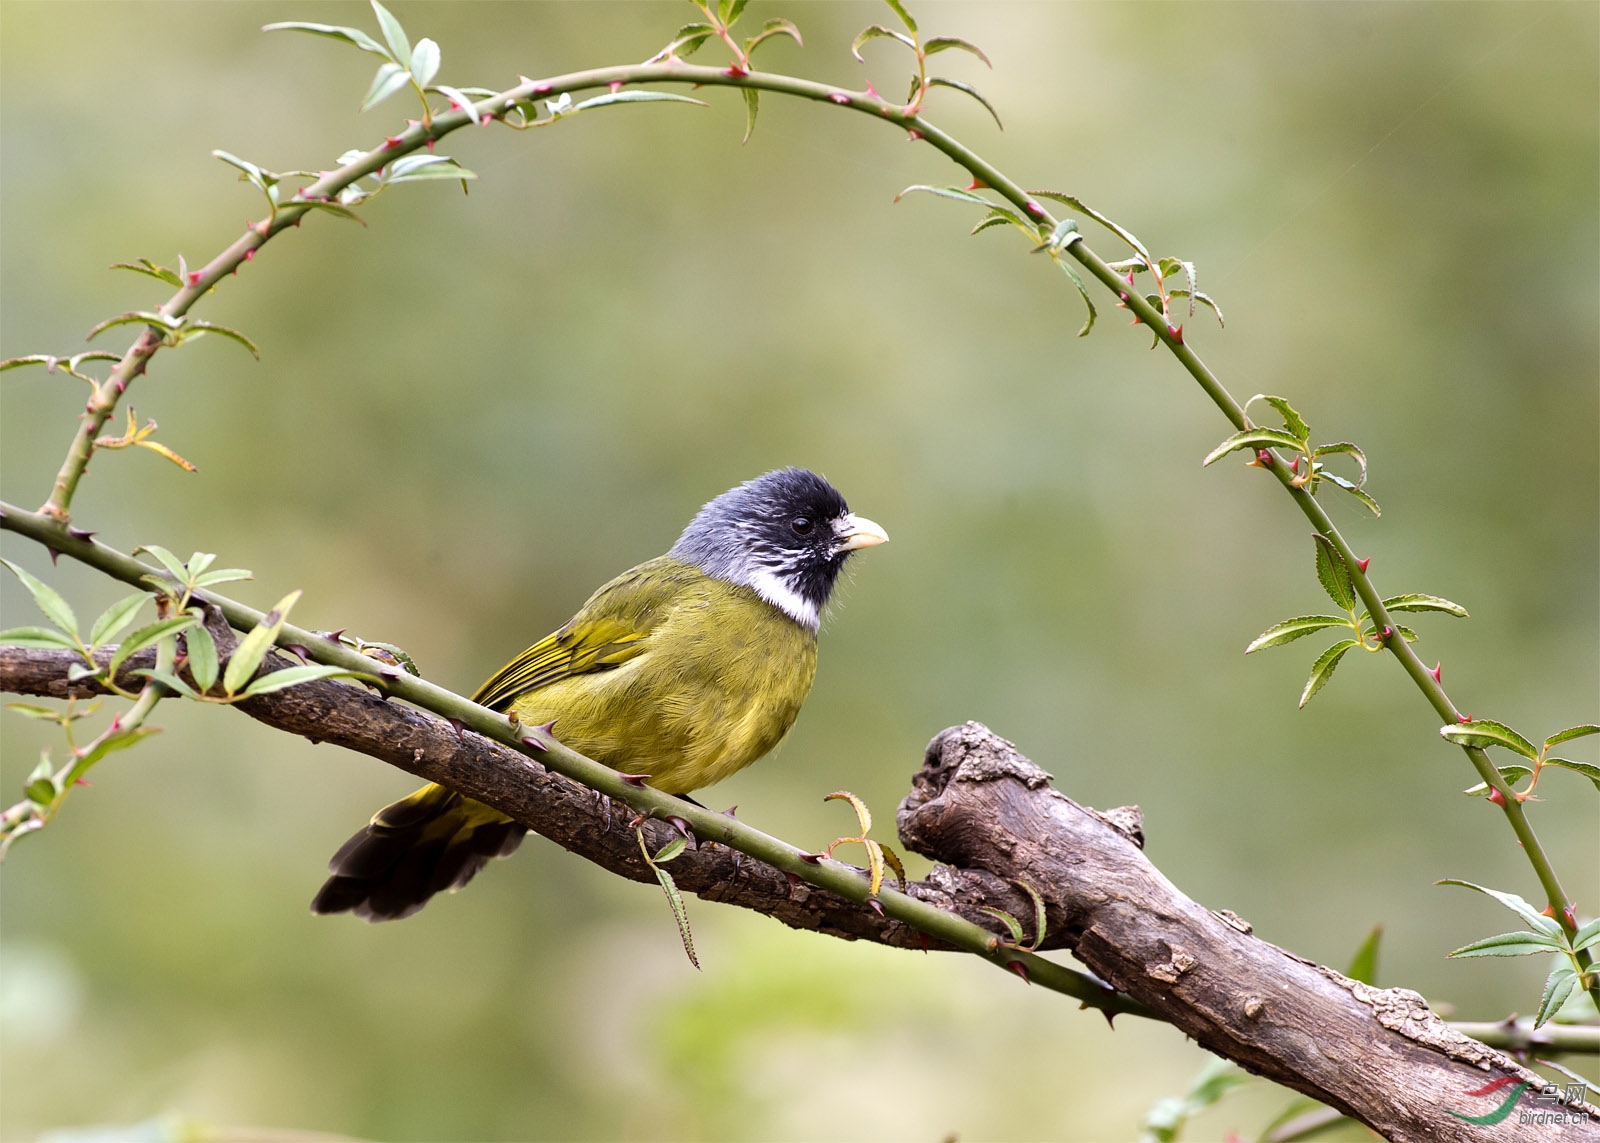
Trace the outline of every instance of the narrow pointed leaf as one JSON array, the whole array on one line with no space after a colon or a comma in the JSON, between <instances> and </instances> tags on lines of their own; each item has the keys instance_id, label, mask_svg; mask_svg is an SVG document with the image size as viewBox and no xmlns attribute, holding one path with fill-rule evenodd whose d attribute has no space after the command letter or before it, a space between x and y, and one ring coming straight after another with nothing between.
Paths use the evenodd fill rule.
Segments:
<instances>
[{"instance_id":1,"label":"narrow pointed leaf","mask_svg":"<svg viewBox=\"0 0 1600 1143\"><path fill-rule=\"evenodd\" d=\"M370 0L372 6L385 40L395 61L408 61L411 56L411 47L401 24L378 0Z\"/></svg>"},{"instance_id":2,"label":"narrow pointed leaf","mask_svg":"<svg viewBox=\"0 0 1600 1143\"><path fill-rule=\"evenodd\" d=\"M137 324L153 326L164 332L176 328L176 323L170 322L156 311L131 311L105 320L93 327L86 335L86 340L90 340L107 330L124 325Z\"/></svg>"},{"instance_id":3,"label":"narrow pointed leaf","mask_svg":"<svg viewBox=\"0 0 1600 1143\"><path fill-rule=\"evenodd\" d=\"M464 92L456 88L441 84L434 89L449 98L455 108L465 111L474 123L481 124L485 121L478 109L474 100Z\"/></svg>"},{"instance_id":4,"label":"narrow pointed leaf","mask_svg":"<svg viewBox=\"0 0 1600 1143\"><path fill-rule=\"evenodd\" d=\"M216 571L210 571L196 577L195 582L195 587L202 588L225 582L253 579L253 573L244 569L220 569Z\"/></svg>"},{"instance_id":5,"label":"narrow pointed leaf","mask_svg":"<svg viewBox=\"0 0 1600 1143\"><path fill-rule=\"evenodd\" d=\"M1052 252L1052 257L1055 262L1070 279L1079 293L1082 301L1086 308L1086 321L1077 334L1078 338L1085 337L1093 330L1097 317L1097 312L1092 299L1081 277L1065 260Z\"/></svg>"},{"instance_id":6,"label":"narrow pointed leaf","mask_svg":"<svg viewBox=\"0 0 1600 1143\"><path fill-rule=\"evenodd\" d=\"M929 86L940 86L950 88L966 94L981 104L989 113L999 128L1003 130L1003 124L997 112L991 103L971 85L958 81L936 76L928 79Z\"/></svg>"},{"instance_id":7,"label":"narrow pointed leaf","mask_svg":"<svg viewBox=\"0 0 1600 1143\"><path fill-rule=\"evenodd\" d=\"M1245 653L1249 654L1255 651L1288 643L1319 630L1337 626L1349 626L1349 618L1321 615L1310 615L1287 619L1267 629L1247 646Z\"/></svg>"},{"instance_id":8,"label":"narrow pointed leaf","mask_svg":"<svg viewBox=\"0 0 1600 1143\"><path fill-rule=\"evenodd\" d=\"M209 691L218 679L219 659L214 640L203 624L199 623L184 634L189 668L198 690L202 693Z\"/></svg>"},{"instance_id":9,"label":"narrow pointed leaf","mask_svg":"<svg viewBox=\"0 0 1600 1143\"><path fill-rule=\"evenodd\" d=\"M860 798L848 791L840 790L825 796L823 801L840 800L848 801L855 811L860 829L860 837L864 837L870 832L872 821L870 812Z\"/></svg>"},{"instance_id":10,"label":"narrow pointed leaf","mask_svg":"<svg viewBox=\"0 0 1600 1143\"><path fill-rule=\"evenodd\" d=\"M1536 1029L1551 1019L1560 1009L1572 993L1578 982L1577 971L1569 964L1563 963L1557 965L1548 977L1534 1023Z\"/></svg>"},{"instance_id":11,"label":"narrow pointed leaf","mask_svg":"<svg viewBox=\"0 0 1600 1143\"><path fill-rule=\"evenodd\" d=\"M993 210L975 225L969 234L974 235L997 226L1014 224L1016 221L1014 217L1003 211Z\"/></svg>"},{"instance_id":12,"label":"narrow pointed leaf","mask_svg":"<svg viewBox=\"0 0 1600 1143\"><path fill-rule=\"evenodd\" d=\"M1450 958L1461 958L1495 956L1515 956L1544 954L1565 949L1564 942L1556 937L1542 933L1521 931L1502 934L1471 943L1447 954Z\"/></svg>"},{"instance_id":13,"label":"narrow pointed leaf","mask_svg":"<svg viewBox=\"0 0 1600 1143\"><path fill-rule=\"evenodd\" d=\"M992 63L985 53L973 43L957 37L940 36L930 38L923 43L925 55L931 55L944 51L953 49L970 53L992 68Z\"/></svg>"},{"instance_id":14,"label":"narrow pointed leaf","mask_svg":"<svg viewBox=\"0 0 1600 1143\"><path fill-rule=\"evenodd\" d=\"M340 40L351 44L364 51L387 57L390 53L367 33L355 28L296 21L271 23L263 27L262 31L288 30L299 31Z\"/></svg>"},{"instance_id":15,"label":"narrow pointed leaf","mask_svg":"<svg viewBox=\"0 0 1600 1143\"><path fill-rule=\"evenodd\" d=\"M1600 725L1590 724L1582 724L1558 732L1545 740L1545 746L1549 747L1575 739L1591 735L1600 734Z\"/></svg>"},{"instance_id":16,"label":"narrow pointed leaf","mask_svg":"<svg viewBox=\"0 0 1600 1143\"><path fill-rule=\"evenodd\" d=\"M652 859L652 864L663 864L671 861L681 854L687 848L687 839L681 836L676 836L658 851Z\"/></svg>"},{"instance_id":17,"label":"narrow pointed leaf","mask_svg":"<svg viewBox=\"0 0 1600 1143\"><path fill-rule=\"evenodd\" d=\"M1308 440L1310 431L1303 419L1287 400L1279 396L1264 394L1256 394L1246 402L1245 407L1247 411L1252 403L1262 399L1278 411L1284 423L1285 430L1303 444Z\"/></svg>"},{"instance_id":18,"label":"narrow pointed leaf","mask_svg":"<svg viewBox=\"0 0 1600 1143\"><path fill-rule=\"evenodd\" d=\"M1531 768L1515 764L1509 764L1498 767L1498 771L1507 785L1512 786L1532 773ZM1480 782L1462 791L1467 796L1486 796L1491 788L1487 782Z\"/></svg>"},{"instance_id":19,"label":"narrow pointed leaf","mask_svg":"<svg viewBox=\"0 0 1600 1143\"><path fill-rule=\"evenodd\" d=\"M28 703L18 702L6 703L6 708L29 718L61 722L61 713L55 709Z\"/></svg>"},{"instance_id":20,"label":"narrow pointed leaf","mask_svg":"<svg viewBox=\"0 0 1600 1143\"><path fill-rule=\"evenodd\" d=\"M42 649L59 648L75 651L80 650L75 639L55 629L36 626L25 626L0 631L0 645Z\"/></svg>"},{"instance_id":21,"label":"narrow pointed leaf","mask_svg":"<svg viewBox=\"0 0 1600 1143\"><path fill-rule=\"evenodd\" d=\"M1314 663L1299 703L1301 708L1322 688L1331 677L1340 660L1349 649L1358 645L1357 640L1347 639L1338 642L1327 649Z\"/></svg>"},{"instance_id":22,"label":"narrow pointed leaf","mask_svg":"<svg viewBox=\"0 0 1600 1143\"><path fill-rule=\"evenodd\" d=\"M1546 758L1546 765L1568 770L1582 775L1590 780L1600 790L1600 766L1557 757Z\"/></svg>"},{"instance_id":23,"label":"narrow pointed leaf","mask_svg":"<svg viewBox=\"0 0 1600 1143\"><path fill-rule=\"evenodd\" d=\"M1383 929L1383 925L1379 924L1373 927L1353 956L1343 975L1371 986L1376 986L1377 975L1378 955Z\"/></svg>"},{"instance_id":24,"label":"narrow pointed leaf","mask_svg":"<svg viewBox=\"0 0 1600 1143\"><path fill-rule=\"evenodd\" d=\"M130 656L178 632L197 624L197 620L191 615L182 615L158 621L136 631L121 643L113 654L108 669L108 677L115 678L119 668Z\"/></svg>"},{"instance_id":25,"label":"narrow pointed leaf","mask_svg":"<svg viewBox=\"0 0 1600 1143\"><path fill-rule=\"evenodd\" d=\"M185 682L172 673L146 669L140 669L131 673L159 684L178 695L182 697L194 699L198 697L197 693ZM107 749L99 753L110 753Z\"/></svg>"},{"instance_id":26,"label":"narrow pointed leaf","mask_svg":"<svg viewBox=\"0 0 1600 1143\"><path fill-rule=\"evenodd\" d=\"M76 639L77 623L75 613L59 593L11 561L0 559L3 564L11 570L28 590L39 609L55 626Z\"/></svg>"},{"instance_id":27,"label":"narrow pointed leaf","mask_svg":"<svg viewBox=\"0 0 1600 1143\"><path fill-rule=\"evenodd\" d=\"M993 211L1005 210L988 199L960 188L951 186L943 187L919 184L907 187L895 196L894 201L898 202L909 194L920 192L981 206Z\"/></svg>"},{"instance_id":28,"label":"narrow pointed leaf","mask_svg":"<svg viewBox=\"0 0 1600 1143\"><path fill-rule=\"evenodd\" d=\"M310 664L286 668L263 675L253 680L242 693L242 698L270 693L311 681L343 677L377 679L373 676L329 665Z\"/></svg>"},{"instance_id":29,"label":"narrow pointed leaf","mask_svg":"<svg viewBox=\"0 0 1600 1143\"><path fill-rule=\"evenodd\" d=\"M915 51L915 44L913 40L902 33L877 24L872 24L859 33L851 45L851 52L858 61L864 62L864 58L861 54L860 49L865 43L878 38L893 38Z\"/></svg>"},{"instance_id":30,"label":"narrow pointed leaf","mask_svg":"<svg viewBox=\"0 0 1600 1143\"><path fill-rule=\"evenodd\" d=\"M704 101L672 93L653 91L636 91L610 93L581 101L569 110L574 113L583 110L625 103L674 102L702 106L709 106Z\"/></svg>"},{"instance_id":31,"label":"narrow pointed leaf","mask_svg":"<svg viewBox=\"0 0 1600 1143\"><path fill-rule=\"evenodd\" d=\"M748 0L718 0L718 17L725 27L736 22L742 14Z\"/></svg>"},{"instance_id":32,"label":"narrow pointed leaf","mask_svg":"<svg viewBox=\"0 0 1600 1143\"><path fill-rule=\"evenodd\" d=\"M1354 609L1356 597L1347 565L1339 552L1328 538L1319 533L1313 533L1317 578L1331 599L1342 608Z\"/></svg>"},{"instance_id":33,"label":"narrow pointed leaf","mask_svg":"<svg viewBox=\"0 0 1600 1143\"><path fill-rule=\"evenodd\" d=\"M1169 297L1176 298L1191 298L1190 307L1192 312L1193 302L1197 301L1211 309L1218 320L1220 328L1225 328L1225 317L1218 304L1212 297L1205 293L1197 290L1192 291L1180 288L1169 291Z\"/></svg>"},{"instance_id":34,"label":"narrow pointed leaf","mask_svg":"<svg viewBox=\"0 0 1600 1143\"><path fill-rule=\"evenodd\" d=\"M885 862L882 849L877 841L870 839L864 839L863 844L868 856L869 884L869 897L876 898L882 886Z\"/></svg>"},{"instance_id":35,"label":"narrow pointed leaf","mask_svg":"<svg viewBox=\"0 0 1600 1143\"><path fill-rule=\"evenodd\" d=\"M413 48L409 57L409 71L417 84L424 87L431 83L438 73L441 61L440 47L431 38L423 37Z\"/></svg>"},{"instance_id":36,"label":"narrow pointed leaf","mask_svg":"<svg viewBox=\"0 0 1600 1143\"><path fill-rule=\"evenodd\" d=\"M741 144L747 143L753 132L759 110L759 91L753 88L742 88L741 90L746 110L746 125Z\"/></svg>"},{"instance_id":37,"label":"narrow pointed leaf","mask_svg":"<svg viewBox=\"0 0 1600 1143\"><path fill-rule=\"evenodd\" d=\"M1367 476L1367 462L1363 449L1351 442L1337 442L1318 446L1313 451L1313 457L1321 457L1331 455L1348 455L1356 460L1359 470L1358 478L1354 483L1356 487L1361 487L1364 483Z\"/></svg>"},{"instance_id":38,"label":"narrow pointed leaf","mask_svg":"<svg viewBox=\"0 0 1600 1143\"><path fill-rule=\"evenodd\" d=\"M1496 746L1508 749L1532 760L1538 760L1539 751L1522 735L1503 723L1486 719L1475 719L1466 723L1446 725L1440 728L1440 733L1445 739L1458 745L1484 748Z\"/></svg>"},{"instance_id":39,"label":"narrow pointed leaf","mask_svg":"<svg viewBox=\"0 0 1600 1143\"><path fill-rule=\"evenodd\" d=\"M1145 246L1138 238L1117 223L1098 211L1088 206L1075 196L1052 190L1033 190L1026 193L1063 203L1092 218L1114 233L1138 253L1147 265L1155 261Z\"/></svg>"},{"instance_id":40,"label":"narrow pointed leaf","mask_svg":"<svg viewBox=\"0 0 1600 1143\"><path fill-rule=\"evenodd\" d=\"M139 592L111 605L96 619L92 627L89 641L91 647L98 647L110 641L131 623L141 606L154 598L153 593Z\"/></svg>"},{"instance_id":41,"label":"narrow pointed leaf","mask_svg":"<svg viewBox=\"0 0 1600 1143\"><path fill-rule=\"evenodd\" d=\"M1469 616L1465 608L1446 599L1426 594L1412 593L1383 599L1383 606L1387 611L1418 612L1442 612L1457 617L1465 618Z\"/></svg>"},{"instance_id":42,"label":"narrow pointed leaf","mask_svg":"<svg viewBox=\"0 0 1600 1143\"><path fill-rule=\"evenodd\" d=\"M1020 944L1024 938L1024 933L1020 922L1009 913L993 907L984 906L979 907L978 911L1003 923L1009 932L1013 943Z\"/></svg>"},{"instance_id":43,"label":"narrow pointed leaf","mask_svg":"<svg viewBox=\"0 0 1600 1143\"><path fill-rule=\"evenodd\" d=\"M162 565L180 584L187 583L188 579L188 572L186 566L170 551L159 545L143 545L134 549L135 556L144 551L155 557Z\"/></svg>"},{"instance_id":44,"label":"narrow pointed leaf","mask_svg":"<svg viewBox=\"0 0 1600 1143\"><path fill-rule=\"evenodd\" d=\"M367 223L357 214L348 208L332 202L312 201L304 201L298 204L313 210L325 212L347 220L354 221L365 227Z\"/></svg>"},{"instance_id":45,"label":"narrow pointed leaf","mask_svg":"<svg viewBox=\"0 0 1600 1143\"><path fill-rule=\"evenodd\" d=\"M1329 481L1349 494L1360 502L1372 512L1375 517L1381 516L1381 509L1376 500L1355 484L1333 473L1324 471L1317 465L1320 477Z\"/></svg>"},{"instance_id":46,"label":"narrow pointed leaf","mask_svg":"<svg viewBox=\"0 0 1600 1143\"><path fill-rule=\"evenodd\" d=\"M1435 885L1454 885L1471 889L1491 897L1521 917L1535 930L1554 936L1559 936L1561 929L1557 922L1536 909L1525 900L1516 894L1498 891L1459 879L1441 879Z\"/></svg>"},{"instance_id":47,"label":"narrow pointed leaf","mask_svg":"<svg viewBox=\"0 0 1600 1143\"><path fill-rule=\"evenodd\" d=\"M1290 435L1278 430L1257 428L1239 432L1229 437L1209 453L1203 461L1202 466L1208 466L1222 457L1240 449L1281 448L1298 451L1300 442Z\"/></svg>"},{"instance_id":48,"label":"narrow pointed leaf","mask_svg":"<svg viewBox=\"0 0 1600 1143\"><path fill-rule=\"evenodd\" d=\"M376 106L407 86L412 82L408 69L395 62L386 62L379 67L359 109L364 112Z\"/></svg>"},{"instance_id":49,"label":"narrow pointed leaf","mask_svg":"<svg viewBox=\"0 0 1600 1143\"><path fill-rule=\"evenodd\" d=\"M674 53L683 58L690 56L702 46L708 38L715 34L715 29L708 23L692 23L681 26L673 39L663 51L662 56Z\"/></svg>"},{"instance_id":50,"label":"narrow pointed leaf","mask_svg":"<svg viewBox=\"0 0 1600 1143\"><path fill-rule=\"evenodd\" d=\"M223 683L225 691L235 695L253 676L279 634L288 613L300 597L302 591L296 590L285 597L239 643L224 672Z\"/></svg>"},{"instance_id":51,"label":"narrow pointed leaf","mask_svg":"<svg viewBox=\"0 0 1600 1143\"><path fill-rule=\"evenodd\" d=\"M134 442L139 446L157 453L188 472L198 472L197 467L182 457L167 446L158 442L148 439Z\"/></svg>"},{"instance_id":52,"label":"narrow pointed leaf","mask_svg":"<svg viewBox=\"0 0 1600 1143\"><path fill-rule=\"evenodd\" d=\"M1578 929L1572 940L1572 947L1576 952L1590 947L1600 942L1600 917L1590 921Z\"/></svg>"},{"instance_id":53,"label":"narrow pointed leaf","mask_svg":"<svg viewBox=\"0 0 1600 1143\"><path fill-rule=\"evenodd\" d=\"M916 34L918 30L916 23L900 0L884 0L911 33Z\"/></svg>"},{"instance_id":54,"label":"narrow pointed leaf","mask_svg":"<svg viewBox=\"0 0 1600 1143\"><path fill-rule=\"evenodd\" d=\"M896 875L898 889L902 892L906 892L907 878L904 866L896 851L886 843L877 843L884 859Z\"/></svg>"},{"instance_id":55,"label":"narrow pointed leaf","mask_svg":"<svg viewBox=\"0 0 1600 1143\"><path fill-rule=\"evenodd\" d=\"M755 48L768 39L775 36L784 35L791 37L798 44L803 45L800 31L792 21L782 18L771 18L766 21L761 31L754 36L746 40L744 45L747 56L751 54Z\"/></svg>"}]
</instances>

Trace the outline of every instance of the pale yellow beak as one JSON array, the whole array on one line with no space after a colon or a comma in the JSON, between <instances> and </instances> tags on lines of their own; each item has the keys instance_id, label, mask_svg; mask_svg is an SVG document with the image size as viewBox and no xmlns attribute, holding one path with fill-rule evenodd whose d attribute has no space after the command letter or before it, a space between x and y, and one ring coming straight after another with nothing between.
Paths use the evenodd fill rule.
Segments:
<instances>
[{"instance_id":1,"label":"pale yellow beak","mask_svg":"<svg viewBox=\"0 0 1600 1143\"><path fill-rule=\"evenodd\" d=\"M888 533L879 525L868 519L851 514L843 520L843 529L839 533L839 551L851 551L879 545L889 541Z\"/></svg>"}]
</instances>

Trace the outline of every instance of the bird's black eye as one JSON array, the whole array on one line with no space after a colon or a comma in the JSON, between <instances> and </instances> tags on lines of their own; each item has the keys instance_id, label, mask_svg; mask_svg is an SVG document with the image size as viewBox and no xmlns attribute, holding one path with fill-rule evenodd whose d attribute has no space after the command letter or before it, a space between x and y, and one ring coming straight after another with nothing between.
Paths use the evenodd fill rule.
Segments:
<instances>
[{"instance_id":1,"label":"bird's black eye","mask_svg":"<svg viewBox=\"0 0 1600 1143\"><path fill-rule=\"evenodd\" d=\"M814 525L810 518L803 516L798 516L792 520L791 525L794 531L798 534L803 536L809 534L812 530Z\"/></svg>"}]
</instances>

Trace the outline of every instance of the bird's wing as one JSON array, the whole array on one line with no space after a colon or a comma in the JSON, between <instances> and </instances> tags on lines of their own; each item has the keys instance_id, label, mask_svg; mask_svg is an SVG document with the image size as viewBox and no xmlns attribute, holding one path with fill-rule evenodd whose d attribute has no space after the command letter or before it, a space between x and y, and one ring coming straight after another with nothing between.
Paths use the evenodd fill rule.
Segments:
<instances>
[{"instance_id":1,"label":"bird's wing","mask_svg":"<svg viewBox=\"0 0 1600 1143\"><path fill-rule=\"evenodd\" d=\"M566 625L524 651L483 684L472 700L495 710L505 710L515 698L569 676L615 668L647 650L652 630L704 573L680 562L663 557L635 567L599 589Z\"/></svg>"}]
</instances>

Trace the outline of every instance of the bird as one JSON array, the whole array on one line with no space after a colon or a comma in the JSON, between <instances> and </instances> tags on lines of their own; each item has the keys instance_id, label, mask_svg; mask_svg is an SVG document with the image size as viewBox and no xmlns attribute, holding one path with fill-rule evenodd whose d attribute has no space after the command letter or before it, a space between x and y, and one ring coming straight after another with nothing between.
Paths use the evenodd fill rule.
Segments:
<instances>
[{"instance_id":1,"label":"bird","mask_svg":"<svg viewBox=\"0 0 1600 1143\"><path fill-rule=\"evenodd\" d=\"M877 523L852 513L842 495L825 478L807 469L791 467L768 472L717 496L700 509L667 553L626 571L595 591L569 621L505 665L478 689L472 700L530 726L554 722L553 735L565 745L618 771L645 776L651 786L682 796L720 781L773 750L792 727L815 678L818 628L841 571L854 552L884 543L889 536ZM313 914L349 912L370 922L412 916L438 892L460 890L492 859L511 855L523 840L527 827L486 805L434 783L378 811L329 861L330 876L311 903Z\"/></svg>"}]
</instances>

